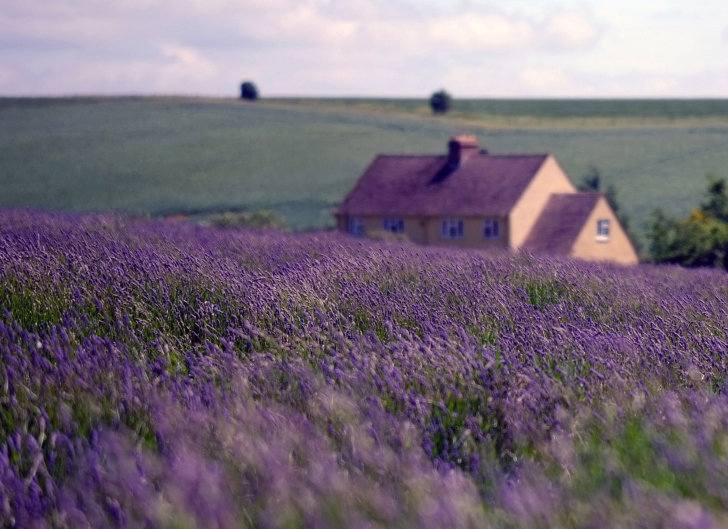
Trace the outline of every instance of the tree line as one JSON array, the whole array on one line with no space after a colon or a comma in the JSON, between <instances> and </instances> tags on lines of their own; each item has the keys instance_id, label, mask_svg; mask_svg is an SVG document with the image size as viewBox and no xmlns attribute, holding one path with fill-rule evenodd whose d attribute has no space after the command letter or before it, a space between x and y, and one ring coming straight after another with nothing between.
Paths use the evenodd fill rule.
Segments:
<instances>
[{"instance_id":1,"label":"tree line","mask_svg":"<svg viewBox=\"0 0 728 529\"><path fill-rule=\"evenodd\" d=\"M653 210L647 224L647 238L649 242L647 260L654 263L669 263L689 267L714 267L728 270L728 184L725 179L714 175L708 175L708 183L703 202L686 217L682 218L668 215L660 208ZM580 191L603 192L628 237L639 252L641 248L631 228L630 219L619 205L616 188L612 184L602 190L600 171L591 165L577 187Z\"/></svg>"},{"instance_id":2,"label":"tree line","mask_svg":"<svg viewBox=\"0 0 728 529\"><path fill-rule=\"evenodd\" d=\"M669 215L659 208L653 210L647 224L647 237L649 245L647 260L654 263L664 263L677 264L687 267L714 267L728 270L728 184L725 179L714 175L708 175L708 183L703 202L684 219ZM631 242L640 253L640 245L632 230L629 217L625 214L618 201L616 188L611 184L602 190L600 171L591 165L577 186L580 191L603 192L606 198Z\"/></svg>"},{"instance_id":3,"label":"tree line","mask_svg":"<svg viewBox=\"0 0 728 529\"><path fill-rule=\"evenodd\" d=\"M728 186L725 179L714 175L708 175L708 182L704 201L686 217L681 219L668 215L660 209L653 210L648 227L648 237L650 241L650 253L653 261L659 263L672 263L690 267L715 267L728 270Z\"/></svg>"}]
</instances>

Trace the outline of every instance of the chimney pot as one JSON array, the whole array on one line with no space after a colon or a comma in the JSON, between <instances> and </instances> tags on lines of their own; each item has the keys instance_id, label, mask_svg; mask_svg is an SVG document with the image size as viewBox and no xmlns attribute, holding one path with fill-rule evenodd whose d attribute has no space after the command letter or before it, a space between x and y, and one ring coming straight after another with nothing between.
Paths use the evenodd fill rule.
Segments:
<instances>
[{"instance_id":1,"label":"chimney pot","mask_svg":"<svg viewBox=\"0 0 728 529\"><path fill-rule=\"evenodd\" d=\"M479 151L477 139L474 135L456 135L449 141L449 161L451 165L459 165L461 164L470 157L478 153Z\"/></svg>"}]
</instances>

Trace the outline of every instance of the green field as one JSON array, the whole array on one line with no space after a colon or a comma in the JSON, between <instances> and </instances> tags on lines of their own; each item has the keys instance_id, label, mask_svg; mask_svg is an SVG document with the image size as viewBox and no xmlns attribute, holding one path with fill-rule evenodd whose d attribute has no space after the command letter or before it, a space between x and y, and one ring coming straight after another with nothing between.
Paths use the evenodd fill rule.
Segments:
<instances>
[{"instance_id":1,"label":"green field","mask_svg":"<svg viewBox=\"0 0 728 529\"><path fill-rule=\"evenodd\" d=\"M444 119L429 116L424 100L275 100L244 103L239 101L173 98L72 98L64 99L0 99L0 206L69 211L120 210L135 214L163 215L241 210L272 209L285 216L296 229L333 226L332 211L377 152L443 152L450 134L461 132L478 134L481 144L496 153L552 152L573 180L578 181L591 164L600 170L605 185L614 184L634 227L640 231L650 210L658 206L673 214L684 215L700 201L708 172L728 177L728 102L720 100L690 101L458 101L453 114Z\"/></svg>"},{"instance_id":2,"label":"green field","mask_svg":"<svg viewBox=\"0 0 728 529\"><path fill-rule=\"evenodd\" d=\"M724 126L728 121L728 100L713 99L709 100L661 99L639 100L568 99L522 100L512 99L455 99L448 114L448 119L460 120L488 127L527 127L531 128L592 127L623 127L682 126L715 124ZM432 113L427 100L417 99L331 98L276 98L265 101L281 105L311 108L322 108L383 113L392 115L431 117Z\"/></svg>"}]
</instances>

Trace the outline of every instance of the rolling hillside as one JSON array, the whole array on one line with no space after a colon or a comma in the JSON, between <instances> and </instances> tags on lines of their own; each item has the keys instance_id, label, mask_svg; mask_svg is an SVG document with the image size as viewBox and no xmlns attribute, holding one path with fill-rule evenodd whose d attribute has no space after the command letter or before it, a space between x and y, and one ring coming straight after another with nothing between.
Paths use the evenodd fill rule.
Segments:
<instances>
[{"instance_id":1,"label":"rolling hillside","mask_svg":"<svg viewBox=\"0 0 728 529\"><path fill-rule=\"evenodd\" d=\"M728 164L728 113L725 102L562 102L461 102L451 118L433 118L422 112L424 101L378 100L274 100L245 104L238 101L172 98L73 98L65 99L0 99L0 207L71 211L121 210L136 214L156 216L183 213L209 213L235 209L273 209L286 217L294 229L332 226L331 211L378 152L443 152L448 137L457 132L476 133L482 145L493 152L553 152L572 179L578 181L591 164L602 172L604 185L616 184L624 210L632 217L633 226L640 231L650 210L659 206L671 213L685 215L701 198L707 172L726 176Z\"/></svg>"}]
</instances>

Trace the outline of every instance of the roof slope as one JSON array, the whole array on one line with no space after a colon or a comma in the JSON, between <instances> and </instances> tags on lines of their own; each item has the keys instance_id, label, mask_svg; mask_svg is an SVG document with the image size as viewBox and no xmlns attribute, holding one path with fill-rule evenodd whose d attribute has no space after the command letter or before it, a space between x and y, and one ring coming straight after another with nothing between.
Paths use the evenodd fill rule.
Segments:
<instances>
[{"instance_id":1,"label":"roof slope","mask_svg":"<svg viewBox=\"0 0 728 529\"><path fill-rule=\"evenodd\" d=\"M534 225L525 242L523 247L533 252L557 255L568 255L584 225L599 200L603 195L598 193L576 193L574 194L556 194L552 195Z\"/></svg>"},{"instance_id":2,"label":"roof slope","mask_svg":"<svg viewBox=\"0 0 728 529\"><path fill-rule=\"evenodd\" d=\"M430 156L380 155L372 162L339 208L337 213L352 215L442 216L447 215L469 216L490 215L506 215L513 207L549 155L490 155L478 154L470 157L460 165L453 167L448 161L448 156Z\"/></svg>"}]
</instances>

